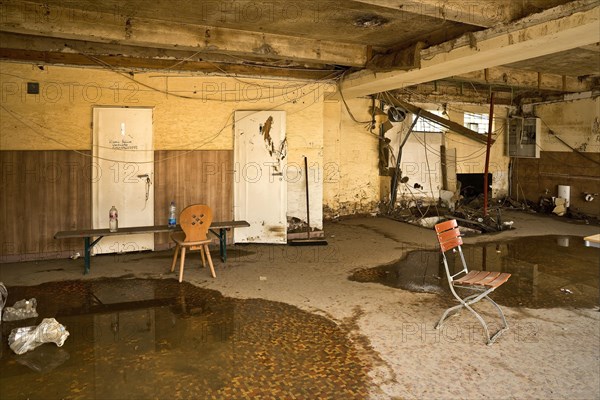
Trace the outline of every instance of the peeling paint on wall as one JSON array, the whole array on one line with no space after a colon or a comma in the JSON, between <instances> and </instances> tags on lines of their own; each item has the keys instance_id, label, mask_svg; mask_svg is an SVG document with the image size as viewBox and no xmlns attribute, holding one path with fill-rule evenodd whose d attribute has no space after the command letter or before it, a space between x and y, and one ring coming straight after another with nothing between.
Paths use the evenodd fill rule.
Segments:
<instances>
[{"instance_id":1,"label":"peeling paint on wall","mask_svg":"<svg viewBox=\"0 0 600 400\"><path fill-rule=\"evenodd\" d=\"M276 148L274 143L270 134L273 124L273 117L269 116L265 122L259 126L259 133L262 134L266 149L269 155L273 160L273 167L276 172L281 172L280 163L286 158L287 154L287 136L282 140Z\"/></svg>"}]
</instances>

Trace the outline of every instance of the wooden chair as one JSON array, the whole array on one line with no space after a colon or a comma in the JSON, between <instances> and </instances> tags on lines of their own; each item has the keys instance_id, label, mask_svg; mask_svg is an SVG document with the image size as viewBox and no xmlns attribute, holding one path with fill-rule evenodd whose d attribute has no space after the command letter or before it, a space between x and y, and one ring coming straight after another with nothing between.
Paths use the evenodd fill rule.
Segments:
<instances>
[{"instance_id":1,"label":"wooden chair","mask_svg":"<svg viewBox=\"0 0 600 400\"><path fill-rule=\"evenodd\" d=\"M186 249L193 250L201 250L202 265L205 266L205 255L208 260L212 277L216 278L215 272L208 245L212 242L207 236L212 220L212 211L209 206L196 204L187 207L179 214L179 224L184 232L176 232L171 234L171 238L176 244L171 270L173 273L179 252L181 249L181 255L179 277L179 282L182 282L185 261Z\"/></svg>"},{"instance_id":2,"label":"wooden chair","mask_svg":"<svg viewBox=\"0 0 600 400\"><path fill-rule=\"evenodd\" d=\"M447 317L456 315L460 312L462 308L466 308L474 314L483 327L488 340L487 344L491 345L504 331L508 330L508 325L504 315L500 308L488 295L508 280L511 274L498 272L468 270L462 250L461 246L463 243L456 220L451 220L435 225L438 240L440 244L445 269L451 292L460 304L446 310L435 327L437 329L441 328ZM494 335L490 336L486 322L482 318L471 306L482 299L486 299L494 305L498 312L502 320L503 325ZM454 252L458 251L463 267L463 269L454 275L450 272L446 256L446 252L451 250ZM463 298L458 295L455 290L455 287L476 291L476 293Z\"/></svg>"}]
</instances>

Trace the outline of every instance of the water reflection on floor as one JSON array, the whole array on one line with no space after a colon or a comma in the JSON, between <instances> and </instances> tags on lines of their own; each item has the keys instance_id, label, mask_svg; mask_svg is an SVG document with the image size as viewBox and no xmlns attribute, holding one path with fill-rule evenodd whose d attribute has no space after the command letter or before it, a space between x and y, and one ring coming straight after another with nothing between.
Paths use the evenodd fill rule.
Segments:
<instances>
[{"instance_id":1,"label":"water reflection on floor","mask_svg":"<svg viewBox=\"0 0 600 400\"><path fill-rule=\"evenodd\" d=\"M500 303L509 306L520 306L532 308L567 307L596 307L599 303L600 257L600 249L585 247L581 237L556 236L544 236L540 237L526 237L504 242L462 246L469 269L510 272L513 276L491 296ZM394 264L356 271L349 279L360 282L375 282L412 291L439 293L449 293L448 286L440 251L413 251L406 258ZM450 267L456 273L462 268L458 255L448 254Z\"/></svg>"},{"instance_id":2,"label":"water reflection on floor","mask_svg":"<svg viewBox=\"0 0 600 400\"><path fill-rule=\"evenodd\" d=\"M104 280L59 282L30 287L9 287L9 305L22 298L37 297L39 319L2 323L2 342L0 364L0 394L2 399L93 398L97 399L246 398L326 398L363 399L368 397L368 365L360 359L344 332L329 320L284 304L259 300L239 300L223 297L217 292L170 280ZM12 328L39 324L44 317L53 317L68 328L70 335L62 348L47 343L20 357L9 349L6 338Z\"/></svg>"}]
</instances>

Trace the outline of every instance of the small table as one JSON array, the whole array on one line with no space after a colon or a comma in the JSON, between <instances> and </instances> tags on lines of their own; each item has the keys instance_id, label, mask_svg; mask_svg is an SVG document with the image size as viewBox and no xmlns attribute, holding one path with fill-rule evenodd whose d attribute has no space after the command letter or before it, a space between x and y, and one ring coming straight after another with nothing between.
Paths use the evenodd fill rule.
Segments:
<instances>
[{"instance_id":1,"label":"small table","mask_svg":"<svg viewBox=\"0 0 600 400\"><path fill-rule=\"evenodd\" d=\"M88 274L90 270L91 259L90 254L91 248L106 236L127 235L145 233L161 233L182 231L181 226L171 227L167 225L158 225L156 226L128 227L119 229L115 232L112 232L108 229L98 229L67 231L62 231L55 234L54 239L77 238L84 238L84 274ZM226 247L227 235L227 231L234 228L247 227L251 225L246 221L225 221L221 222L213 222L209 229L213 234L219 238L219 248L222 261L226 263L227 257ZM95 240L91 241L92 237L97 237Z\"/></svg>"}]
</instances>

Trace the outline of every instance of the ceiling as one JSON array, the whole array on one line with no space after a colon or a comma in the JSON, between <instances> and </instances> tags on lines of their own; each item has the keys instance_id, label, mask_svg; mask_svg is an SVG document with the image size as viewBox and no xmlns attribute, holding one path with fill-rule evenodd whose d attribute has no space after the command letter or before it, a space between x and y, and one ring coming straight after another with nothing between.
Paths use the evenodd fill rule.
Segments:
<instances>
[{"instance_id":1,"label":"ceiling","mask_svg":"<svg viewBox=\"0 0 600 400\"><path fill-rule=\"evenodd\" d=\"M592 76L596 77L600 76L600 43L590 45L552 54L546 56L529 59L525 61L509 64L507 66L515 68L561 75L584 77Z\"/></svg>"},{"instance_id":2,"label":"ceiling","mask_svg":"<svg viewBox=\"0 0 600 400\"><path fill-rule=\"evenodd\" d=\"M67 1L56 0L32 1L3 0L0 27L0 59L22 61L130 69L150 69L306 79L324 79L343 72L351 73L369 68L383 68L374 61L386 58L385 69L418 69L420 50L455 41L489 28L506 26L533 13L570 3L575 7L593 7L594 0L486 0L468 2L429 0L373 0L351 1L305 0L260 2L241 0L180 1L104 0L100 2L89 0ZM600 47L598 43L504 65L513 70L572 77L588 82L586 88L596 88L600 75ZM443 78L443 82L469 82L480 87L492 84L502 86L502 82L487 80L481 81L464 76ZM538 87L537 94L561 92L560 88Z\"/></svg>"}]
</instances>

